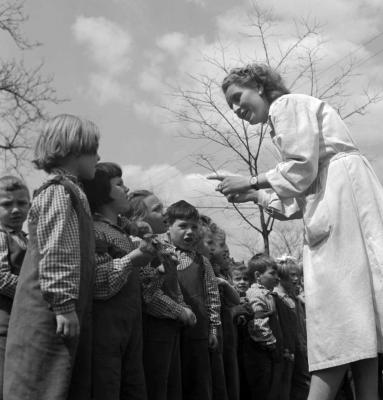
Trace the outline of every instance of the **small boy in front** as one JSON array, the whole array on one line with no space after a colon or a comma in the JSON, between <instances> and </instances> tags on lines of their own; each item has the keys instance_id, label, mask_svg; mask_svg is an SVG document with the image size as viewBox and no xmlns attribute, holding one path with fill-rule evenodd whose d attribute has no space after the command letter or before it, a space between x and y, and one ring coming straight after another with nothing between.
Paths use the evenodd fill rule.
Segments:
<instances>
[{"instance_id":1,"label":"small boy in front","mask_svg":"<svg viewBox=\"0 0 383 400\"><path fill-rule=\"evenodd\" d=\"M273 372L277 363L281 361L282 353L282 334L278 319L277 308L273 293L274 288L278 282L277 265L275 261L266 255L256 255L251 258L248 264L248 277L251 285L246 294L254 313L254 319L248 322L249 336L245 338L244 349L244 364L247 376L247 380L251 394L250 400L269 400L271 395L273 376Z\"/></svg>"},{"instance_id":2,"label":"small boy in front","mask_svg":"<svg viewBox=\"0 0 383 400\"><path fill-rule=\"evenodd\" d=\"M185 302L190 306L198 322L193 326L184 328L181 335L181 353L183 400L212 400L212 386L209 355L209 349L214 349L218 346L217 335L217 328L220 324L220 302L217 281L210 262L196 251L200 238L199 220L200 216L196 208L182 199L168 207L166 217L169 228L168 232L170 240L177 250L179 264L177 268L178 279Z\"/></svg>"},{"instance_id":3,"label":"small boy in front","mask_svg":"<svg viewBox=\"0 0 383 400\"><path fill-rule=\"evenodd\" d=\"M30 204L30 198L28 189L25 183L19 178L12 176L2 176L0 179L0 399L2 399L3 375L5 349L9 320L18 277L27 246L27 241L26 236L22 229L23 224L26 219Z\"/></svg>"}]
</instances>

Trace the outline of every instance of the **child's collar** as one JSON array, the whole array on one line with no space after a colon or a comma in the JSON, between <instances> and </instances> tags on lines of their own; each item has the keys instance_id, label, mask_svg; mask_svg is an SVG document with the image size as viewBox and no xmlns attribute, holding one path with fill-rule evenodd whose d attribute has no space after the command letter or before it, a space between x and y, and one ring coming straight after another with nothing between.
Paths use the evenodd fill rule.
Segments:
<instances>
[{"instance_id":1,"label":"child's collar","mask_svg":"<svg viewBox=\"0 0 383 400\"><path fill-rule=\"evenodd\" d=\"M26 235L24 231L22 229L16 230L13 228L8 227L0 223L0 231L6 232L12 234L17 234L17 235L21 234L25 236Z\"/></svg>"},{"instance_id":2,"label":"child's collar","mask_svg":"<svg viewBox=\"0 0 383 400\"><path fill-rule=\"evenodd\" d=\"M104 222L105 223L123 232L124 234L123 228L118 225L114 223L109 219L102 214L97 212L93 214L93 219L96 221Z\"/></svg>"},{"instance_id":3,"label":"child's collar","mask_svg":"<svg viewBox=\"0 0 383 400\"><path fill-rule=\"evenodd\" d=\"M53 176L57 176L57 175L65 177L69 179L79 186L80 182L77 176L74 175L68 171L63 168L54 168L49 175L51 179Z\"/></svg>"}]
</instances>

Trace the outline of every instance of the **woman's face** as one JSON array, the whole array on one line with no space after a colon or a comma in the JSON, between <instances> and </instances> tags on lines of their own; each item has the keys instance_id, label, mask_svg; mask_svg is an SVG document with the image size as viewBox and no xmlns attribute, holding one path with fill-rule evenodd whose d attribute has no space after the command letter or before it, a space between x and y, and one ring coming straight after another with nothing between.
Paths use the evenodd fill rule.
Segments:
<instances>
[{"instance_id":1,"label":"woman's face","mask_svg":"<svg viewBox=\"0 0 383 400\"><path fill-rule=\"evenodd\" d=\"M154 233L158 234L163 233L167 231L167 226L165 222L164 215L163 205L161 201L154 195L150 195L143 200L143 201L147 209L147 214L143 220L148 223L151 227Z\"/></svg>"},{"instance_id":2,"label":"woman's face","mask_svg":"<svg viewBox=\"0 0 383 400\"><path fill-rule=\"evenodd\" d=\"M249 122L252 125L266 122L268 117L269 108L269 104L263 95L263 88L254 88L239 86L236 84L231 84L228 88L225 94L228 104L233 106L233 110L239 118Z\"/></svg>"}]
</instances>

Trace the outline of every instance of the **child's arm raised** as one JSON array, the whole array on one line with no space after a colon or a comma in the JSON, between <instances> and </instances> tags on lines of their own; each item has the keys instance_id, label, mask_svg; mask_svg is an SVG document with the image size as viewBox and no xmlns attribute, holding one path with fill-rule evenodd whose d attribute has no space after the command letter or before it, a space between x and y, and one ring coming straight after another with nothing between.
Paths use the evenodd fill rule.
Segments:
<instances>
[{"instance_id":1,"label":"child's arm raised","mask_svg":"<svg viewBox=\"0 0 383 400\"><path fill-rule=\"evenodd\" d=\"M94 298L104 300L111 298L120 291L127 281L133 268L141 267L148 264L154 256L147 251L145 253L140 247L140 240L132 243L131 251L127 252L115 247L108 246L107 240L102 230L97 228L97 224L95 224L96 256L96 268L94 294ZM149 246L145 244L146 248Z\"/></svg>"}]
</instances>

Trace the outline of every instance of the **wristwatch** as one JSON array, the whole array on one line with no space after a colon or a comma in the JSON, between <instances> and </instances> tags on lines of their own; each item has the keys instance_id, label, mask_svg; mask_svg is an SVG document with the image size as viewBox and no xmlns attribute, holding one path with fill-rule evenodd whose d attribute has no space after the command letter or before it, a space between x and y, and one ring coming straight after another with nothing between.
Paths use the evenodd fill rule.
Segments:
<instances>
[{"instance_id":1,"label":"wristwatch","mask_svg":"<svg viewBox=\"0 0 383 400\"><path fill-rule=\"evenodd\" d=\"M258 176L252 176L251 178L250 176L249 183L252 189L258 190L259 189L258 184Z\"/></svg>"}]
</instances>

